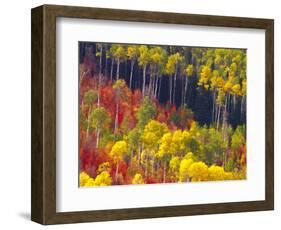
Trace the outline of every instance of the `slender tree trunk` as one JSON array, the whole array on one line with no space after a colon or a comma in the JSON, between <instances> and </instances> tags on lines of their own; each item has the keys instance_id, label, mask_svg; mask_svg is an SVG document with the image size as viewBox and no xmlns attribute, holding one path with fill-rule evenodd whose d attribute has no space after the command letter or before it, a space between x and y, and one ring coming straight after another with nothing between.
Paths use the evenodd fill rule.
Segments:
<instances>
[{"instance_id":1,"label":"slender tree trunk","mask_svg":"<svg viewBox=\"0 0 281 230\"><path fill-rule=\"evenodd\" d=\"M107 45L105 45L105 69L104 74L107 78L108 73L107 75L108 72L107 70L108 68L107 52Z\"/></svg>"},{"instance_id":2,"label":"slender tree trunk","mask_svg":"<svg viewBox=\"0 0 281 230\"><path fill-rule=\"evenodd\" d=\"M100 104L100 94L101 82L102 68L102 58L103 48L101 45L100 56L100 67L99 72L98 87L98 108Z\"/></svg>"},{"instance_id":3,"label":"slender tree trunk","mask_svg":"<svg viewBox=\"0 0 281 230\"><path fill-rule=\"evenodd\" d=\"M235 112L236 106L236 96L234 94L233 99L233 109Z\"/></svg>"},{"instance_id":4,"label":"slender tree trunk","mask_svg":"<svg viewBox=\"0 0 281 230\"><path fill-rule=\"evenodd\" d=\"M105 62L105 69L104 74L107 78L108 80L108 61L106 57Z\"/></svg>"},{"instance_id":5,"label":"slender tree trunk","mask_svg":"<svg viewBox=\"0 0 281 230\"><path fill-rule=\"evenodd\" d=\"M91 107L89 109L87 120L87 126L86 135L86 139L88 139L89 133L90 121Z\"/></svg>"},{"instance_id":6,"label":"slender tree trunk","mask_svg":"<svg viewBox=\"0 0 281 230\"><path fill-rule=\"evenodd\" d=\"M143 68L143 81L142 92L144 98L145 90L146 76L146 64Z\"/></svg>"},{"instance_id":7,"label":"slender tree trunk","mask_svg":"<svg viewBox=\"0 0 281 230\"><path fill-rule=\"evenodd\" d=\"M116 105L116 109L115 122L114 131L114 133L115 135L118 127L118 118L119 108L119 104L117 101Z\"/></svg>"},{"instance_id":8,"label":"slender tree trunk","mask_svg":"<svg viewBox=\"0 0 281 230\"><path fill-rule=\"evenodd\" d=\"M156 77L156 85L155 86L154 97L157 97L157 92L159 79L158 74Z\"/></svg>"},{"instance_id":9,"label":"slender tree trunk","mask_svg":"<svg viewBox=\"0 0 281 230\"><path fill-rule=\"evenodd\" d=\"M214 125L215 127L216 125L217 117L218 107L216 103L215 106L215 114L213 119Z\"/></svg>"},{"instance_id":10,"label":"slender tree trunk","mask_svg":"<svg viewBox=\"0 0 281 230\"><path fill-rule=\"evenodd\" d=\"M119 162L118 160L116 166L115 179L116 184L117 183L118 175L119 166Z\"/></svg>"},{"instance_id":11,"label":"slender tree trunk","mask_svg":"<svg viewBox=\"0 0 281 230\"><path fill-rule=\"evenodd\" d=\"M156 77L157 76L153 75L153 79L151 91L151 97L155 96L154 95L155 87L155 81Z\"/></svg>"},{"instance_id":12,"label":"slender tree trunk","mask_svg":"<svg viewBox=\"0 0 281 230\"><path fill-rule=\"evenodd\" d=\"M188 77L186 77L185 81L184 94L184 104L187 104L186 99L187 94L186 96L187 92L188 81Z\"/></svg>"},{"instance_id":13,"label":"slender tree trunk","mask_svg":"<svg viewBox=\"0 0 281 230\"><path fill-rule=\"evenodd\" d=\"M215 120L215 103L216 93L214 89L213 96L213 102L212 115L212 122L216 121Z\"/></svg>"},{"instance_id":14,"label":"slender tree trunk","mask_svg":"<svg viewBox=\"0 0 281 230\"><path fill-rule=\"evenodd\" d=\"M86 71L84 72L83 72L80 78L79 85L79 89L81 86L81 84L85 76Z\"/></svg>"},{"instance_id":15,"label":"slender tree trunk","mask_svg":"<svg viewBox=\"0 0 281 230\"><path fill-rule=\"evenodd\" d=\"M166 161L164 161L163 175L163 183L167 182L166 181Z\"/></svg>"},{"instance_id":16,"label":"slender tree trunk","mask_svg":"<svg viewBox=\"0 0 281 230\"><path fill-rule=\"evenodd\" d=\"M161 91L162 80L162 76L161 75L160 79L158 93L158 97L157 95L158 101L160 99Z\"/></svg>"},{"instance_id":17,"label":"slender tree trunk","mask_svg":"<svg viewBox=\"0 0 281 230\"><path fill-rule=\"evenodd\" d=\"M134 152L135 151L131 150L131 168L133 166L133 162Z\"/></svg>"},{"instance_id":18,"label":"slender tree trunk","mask_svg":"<svg viewBox=\"0 0 281 230\"><path fill-rule=\"evenodd\" d=\"M110 78L111 82L113 79L113 68L114 64L114 60L113 58L111 62L111 67Z\"/></svg>"},{"instance_id":19,"label":"slender tree trunk","mask_svg":"<svg viewBox=\"0 0 281 230\"><path fill-rule=\"evenodd\" d=\"M148 176L148 159L146 159L145 173L145 178L149 177Z\"/></svg>"},{"instance_id":20,"label":"slender tree trunk","mask_svg":"<svg viewBox=\"0 0 281 230\"><path fill-rule=\"evenodd\" d=\"M101 46L100 51L100 67L99 72L101 76L102 70L102 58L103 50L103 46Z\"/></svg>"},{"instance_id":21,"label":"slender tree trunk","mask_svg":"<svg viewBox=\"0 0 281 230\"><path fill-rule=\"evenodd\" d=\"M175 99L176 85L177 77L177 73L175 73L174 78L173 92L173 104L175 104Z\"/></svg>"},{"instance_id":22,"label":"slender tree trunk","mask_svg":"<svg viewBox=\"0 0 281 230\"><path fill-rule=\"evenodd\" d=\"M117 64L117 73L116 78L118 81L119 77L119 72L120 64L120 60L118 57Z\"/></svg>"},{"instance_id":23,"label":"slender tree trunk","mask_svg":"<svg viewBox=\"0 0 281 230\"><path fill-rule=\"evenodd\" d=\"M131 90L132 87L132 82L133 72L134 62L132 59L131 64L130 77L129 86Z\"/></svg>"},{"instance_id":24,"label":"slender tree trunk","mask_svg":"<svg viewBox=\"0 0 281 230\"><path fill-rule=\"evenodd\" d=\"M149 84L148 93L149 99L151 96L151 90L153 81L153 77L151 74L149 78Z\"/></svg>"},{"instance_id":25,"label":"slender tree trunk","mask_svg":"<svg viewBox=\"0 0 281 230\"><path fill-rule=\"evenodd\" d=\"M98 90L98 103L97 104L99 108L100 105L100 96L99 87Z\"/></svg>"},{"instance_id":26,"label":"slender tree trunk","mask_svg":"<svg viewBox=\"0 0 281 230\"><path fill-rule=\"evenodd\" d=\"M138 165L140 165L140 160L141 150L141 146L139 146L138 149Z\"/></svg>"},{"instance_id":27,"label":"slender tree trunk","mask_svg":"<svg viewBox=\"0 0 281 230\"><path fill-rule=\"evenodd\" d=\"M180 83L181 87L181 105L183 108L184 102L184 81L185 83L184 77L182 77L180 78L181 84Z\"/></svg>"},{"instance_id":28,"label":"slender tree trunk","mask_svg":"<svg viewBox=\"0 0 281 230\"><path fill-rule=\"evenodd\" d=\"M220 118L221 106L221 104L218 109L218 113L217 124L217 131L219 128Z\"/></svg>"},{"instance_id":29,"label":"slender tree trunk","mask_svg":"<svg viewBox=\"0 0 281 230\"><path fill-rule=\"evenodd\" d=\"M170 82L169 91L170 89L169 96L169 100L171 104L172 102L172 86L173 88L172 84L173 80L172 82L172 74L170 77Z\"/></svg>"},{"instance_id":30,"label":"slender tree trunk","mask_svg":"<svg viewBox=\"0 0 281 230\"><path fill-rule=\"evenodd\" d=\"M227 112L228 98L228 94L227 92L226 97L224 109L223 116L223 122L225 120L226 112Z\"/></svg>"},{"instance_id":31,"label":"slender tree trunk","mask_svg":"<svg viewBox=\"0 0 281 230\"><path fill-rule=\"evenodd\" d=\"M96 148L98 148L99 144L100 131L99 127L97 131L96 144Z\"/></svg>"},{"instance_id":32,"label":"slender tree trunk","mask_svg":"<svg viewBox=\"0 0 281 230\"><path fill-rule=\"evenodd\" d=\"M241 100L240 111L240 115L242 119L243 112L244 100L244 98L245 96L243 95Z\"/></svg>"},{"instance_id":33,"label":"slender tree trunk","mask_svg":"<svg viewBox=\"0 0 281 230\"><path fill-rule=\"evenodd\" d=\"M154 173L154 160L155 160L153 156L152 163L152 169L151 174L153 177Z\"/></svg>"},{"instance_id":34,"label":"slender tree trunk","mask_svg":"<svg viewBox=\"0 0 281 230\"><path fill-rule=\"evenodd\" d=\"M124 63L125 69L124 78L126 81L127 77L127 61L125 61Z\"/></svg>"}]
</instances>

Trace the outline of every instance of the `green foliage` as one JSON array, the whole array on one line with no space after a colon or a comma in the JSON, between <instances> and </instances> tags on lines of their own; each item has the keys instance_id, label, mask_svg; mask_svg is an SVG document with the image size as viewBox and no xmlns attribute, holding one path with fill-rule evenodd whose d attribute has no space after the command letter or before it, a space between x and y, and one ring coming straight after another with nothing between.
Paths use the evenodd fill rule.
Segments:
<instances>
[{"instance_id":1,"label":"green foliage","mask_svg":"<svg viewBox=\"0 0 281 230\"><path fill-rule=\"evenodd\" d=\"M132 150L136 151L138 149L139 145L141 142L141 134L140 130L136 127L135 128L130 131L129 130L128 137L128 143L131 149Z\"/></svg>"},{"instance_id":2,"label":"green foliage","mask_svg":"<svg viewBox=\"0 0 281 230\"><path fill-rule=\"evenodd\" d=\"M86 91L84 94L83 99L83 103L88 106L92 106L97 100L98 99L98 95L97 91L93 90L89 89L91 90Z\"/></svg>"},{"instance_id":3,"label":"green foliage","mask_svg":"<svg viewBox=\"0 0 281 230\"><path fill-rule=\"evenodd\" d=\"M155 105L150 101L148 97L145 97L142 104L138 110L136 115L138 123L138 127L141 129L144 129L145 125L149 122L150 119L154 119L156 115L157 110L156 109Z\"/></svg>"},{"instance_id":4,"label":"green foliage","mask_svg":"<svg viewBox=\"0 0 281 230\"><path fill-rule=\"evenodd\" d=\"M238 126L235 131L233 135L232 134L231 143L231 148L234 150L236 150L241 146L245 145L245 141L246 141L245 137L246 133L245 126Z\"/></svg>"},{"instance_id":5,"label":"green foliage","mask_svg":"<svg viewBox=\"0 0 281 230\"><path fill-rule=\"evenodd\" d=\"M91 124L92 128L99 129L106 129L109 125L111 121L111 119L106 109L102 107L97 107L92 110L91 117L92 122Z\"/></svg>"}]
</instances>

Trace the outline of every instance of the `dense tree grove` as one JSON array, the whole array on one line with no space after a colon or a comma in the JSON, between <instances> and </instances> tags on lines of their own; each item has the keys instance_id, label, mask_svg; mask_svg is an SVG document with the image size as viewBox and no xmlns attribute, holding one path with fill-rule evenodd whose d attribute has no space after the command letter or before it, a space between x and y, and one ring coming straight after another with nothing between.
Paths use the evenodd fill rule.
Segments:
<instances>
[{"instance_id":1,"label":"dense tree grove","mask_svg":"<svg viewBox=\"0 0 281 230\"><path fill-rule=\"evenodd\" d=\"M80 138L79 142L80 150L80 186L98 186L132 184L144 184L225 180L246 179L246 51L241 49L201 48L169 46L113 44L79 42L79 80Z\"/></svg>"}]
</instances>

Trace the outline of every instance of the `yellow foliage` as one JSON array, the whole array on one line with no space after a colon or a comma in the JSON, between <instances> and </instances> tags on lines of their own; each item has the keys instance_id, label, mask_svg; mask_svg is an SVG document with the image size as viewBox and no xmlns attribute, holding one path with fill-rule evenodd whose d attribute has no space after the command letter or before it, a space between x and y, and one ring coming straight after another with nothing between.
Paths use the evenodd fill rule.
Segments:
<instances>
[{"instance_id":1,"label":"yellow foliage","mask_svg":"<svg viewBox=\"0 0 281 230\"><path fill-rule=\"evenodd\" d=\"M241 92L242 96L246 95L247 83L247 82L248 81L244 80L242 82L242 87Z\"/></svg>"},{"instance_id":2,"label":"yellow foliage","mask_svg":"<svg viewBox=\"0 0 281 230\"><path fill-rule=\"evenodd\" d=\"M224 87L224 91L227 92L231 90L233 86L233 83L229 80L225 83Z\"/></svg>"},{"instance_id":3,"label":"yellow foliage","mask_svg":"<svg viewBox=\"0 0 281 230\"><path fill-rule=\"evenodd\" d=\"M207 181L209 177L208 167L204 162L200 161L198 162L194 162L196 163L191 164L188 170L188 175L191 179L192 182L203 181Z\"/></svg>"},{"instance_id":4,"label":"yellow foliage","mask_svg":"<svg viewBox=\"0 0 281 230\"><path fill-rule=\"evenodd\" d=\"M85 184L84 186L87 187L95 186L95 180L93 178L89 178Z\"/></svg>"},{"instance_id":5,"label":"yellow foliage","mask_svg":"<svg viewBox=\"0 0 281 230\"><path fill-rule=\"evenodd\" d=\"M140 173L136 173L132 181L132 184L144 184L144 181L142 175Z\"/></svg>"},{"instance_id":6,"label":"yellow foliage","mask_svg":"<svg viewBox=\"0 0 281 230\"><path fill-rule=\"evenodd\" d=\"M225 97L225 92L223 90L219 90L218 93L218 95L216 99L216 103L219 105L222 105L224 103Z\"/></svg>"},{"instance_id":7,"label":"yellow foliage","mask_svg":"<svg viewBox=\"0 0 281 230\"><path fill-rule=\"evenodd\" d=\"M221 180L225 180L226 178L226 173L222 167L214 165L213 165L208 169L209 171L209 180L216 181Z\"/></svg>"},{"instance_id":8,"label":"yellow foliage","mask_svg":"<svg viewBox=\"0 0 281 230\"><path fill-rule=\"evenodd\" d=\"M161 138L159 150L156 155L160 158L164 157L164 155L170 153L170 148L172 141L172 135L171 133L168 133L164 134L162 138Z\"/></svg>"},{"instance_id":9,"label":"yellow foliage","mask_svg":"<svg viewBox=\"0 0 281 230\"><path fill-rule=\"evenodd\" d=\"M193 160L191 159L183 159L180 164L179 175L180 178L179 178L181 182L187 181L189 178L189 171L190 167L193 163Z\"/></svg>"},{"instance_id":10,"label":"yellow foliage","mask_svg":"<svg viewBox=\"0 0 281 230\"><path fill-rule=\"evenodd\" d=\"M100 173L104 171L110 172L108 171L112 170L110 169L110 165L109 162L104 162L100 164L97 171L99 172L97 173Z\"/></svg>"},{"instance_id":11,"label":"yellow foliage","mask_svg":"<svg viewBox=\"0 0 281 230\"><path fill-rule=\"evenodd\" d=\"M169 130L166 124L165 123L161 123L155 120L150 120L146 126L145 125L144 131L142 137L142 139L146 147L150 148L157 147L157 144L163 135L169 131Z\"/></svg>"},{"instance_id":12,"label":"yellow foliage","mask_svg":"<svg viewBox=\"0 0 281 230\"><path fill-rule=\"evenodd\" d=\"M182 131L180 130L176 130L173 134L172 141L170 147L170 153L173 154L177 154L183 150L182 147L183 149L182 142Z\"/></svg>"},{"instance_id":13,"label":"yellow foliage","mask_svg":"<svg viewBox=\"0 0 281 230\"><path fill-rule=\"evenodd\" d=\"M185 71L186 71L187 76L190 77L192 76L193 72L193 65L192 64L188 64Z\"/></svg>"},{"instance_id":14,"label":"yellow foliage","mask_svg":"<svg viewBox=\"0 0 281 230\"><path fill-rule=\"evenodd\" d=\"M127 56L130 60L135 58L137 55L138 49L137 51L137 46L133 45L135 46L128 46L127 51Z\"/></svg>"},{"instance_id":15,"label":"yellow foliage","mask_svg":"<svg viewBox=\"0 0 281 230\"><path fill-rule=\"evenodd\" d=\"M124 141L117 141L112 148L110 154L112 158L116 161L118 161L122 159L124 153L125 154L127 151L127 143Z\"/></svg>"},{"instance_id":16,"label":"yellow foliage","mask_svg":"<svg viewBox=\"0 0 281 230\"><path fill-rule=\"evenodd\" d=\"M172 157L169 163L169 167L172 173L174 173L177 178L178 175L179 168L180 166L180 162L181 162L179 157Z\"/></svg>"},{"instance_id":17,"label":"yellow foliage","mask_svg":"<svg viewBox=\"0 0 281 230\"><path fill-rule=\"evenodd\" d=\"M101 173L95 178L94 185L95 186L107 186L112 184L112 179L109 174L109 173L105 171Z\"/></svg>"},{"instance_id":18,"label":"yellow foliage","mask_svg":"<svg viewBox=\"0 0 281 230\"><path fill-rule=\"evenodd\" d=\"M203 67L200 74L200 78L198 84L199 85L207 85L210 80L211 80L212 74L210 67L206 65L206 66ZM205 87L207 90L209 87L208 85L207 88Z\"/></svg>"},{"instance_id":19,"label":"yellow foliage","mask_svg":"<svg viewBox=\"0 0 281 230\"><path fill-rule=\"evenodd\" d=\"M234 176L232 172L225 172L225 180L235 180Z\"/></svg>"},{"instance_id":20,"label":"yellow foliage","mask_svg":"<svg viewBox=\"0 0 281 230\"><path fill-rule=\"evenodd\" d=\"M85 172L80 173L80 186L83 187L100 186L105 186L110 185L112 184L112 180L108 172L104 171L105 172L101 172L95 179L92 178Z\"/></svg>"},{"instance_id":21,"label":"yellow foliage","mask_svg":"<svg viewBox=\"0 0 281 230\"><path fill-rule=\"evenodd\" d=\"M209 85L207 84L205 84L204 87L207 91L209 89Z\"/></svg>"},{"instance_id":22,"label":"yellow foliage","mask_svg":"<svg viewBox=\"0 0 281 230\"><path fill-rule=\"evenodd\" d=\"M90 176L85 172L81 172L80 175L80 181L79 179L80 183L80 186L85 186L85 185L90 178Z\"/></svg>"},{"instance_id":23,"label":"yellow foliage","mask_svg":"<svg viewBox=\"0 0 281 230\"><path fill-rule=\"evenodd\" d=\"M241 90L240 84L235 84L232 88L232 92L236 95L238 95L240 92L240 88Z\"/></svg>"},{"instance_id":24,"label":"yellow foliage","mask_svg":"<svg viewBox=\"0 0 281 230\"><path fill-rule=\"evenodd\" d=\"M194 157L193 153L192 152L188 152L184 157L184 159L193 159Z\"/></svg>"}]
</instances>

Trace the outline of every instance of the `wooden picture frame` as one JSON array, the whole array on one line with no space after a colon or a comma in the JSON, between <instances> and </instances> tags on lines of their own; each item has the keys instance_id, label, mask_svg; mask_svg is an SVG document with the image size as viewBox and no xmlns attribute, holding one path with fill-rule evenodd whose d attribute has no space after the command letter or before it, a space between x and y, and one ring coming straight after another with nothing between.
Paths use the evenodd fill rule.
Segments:
<instances>
[{"instance_id":1,"label":"wooden picture frame","mask_svg":"<svg viewBox=\"0 0 281 230\"><path fill-rule=\"evenodd\" d=\"M32 160L31 219L36 222L43 224L57 224L83 222L151 218L193 215L267 210L274 210L274 72L274 21L270 19L263 19L217 16L169 13L123 10L51 5L45 5L32 9L32 131ZM56 212L56 21L56 17L64 17L123 21L193 25L263 29L266 35L265 53L266 67L265 79L266 97L266 109L265 120L266 128L265 141L266 145L265 154L265 178L265 201L257 201L192 205L158 207L118 209L96 211Z\"/></svg>"}]
</instances>

